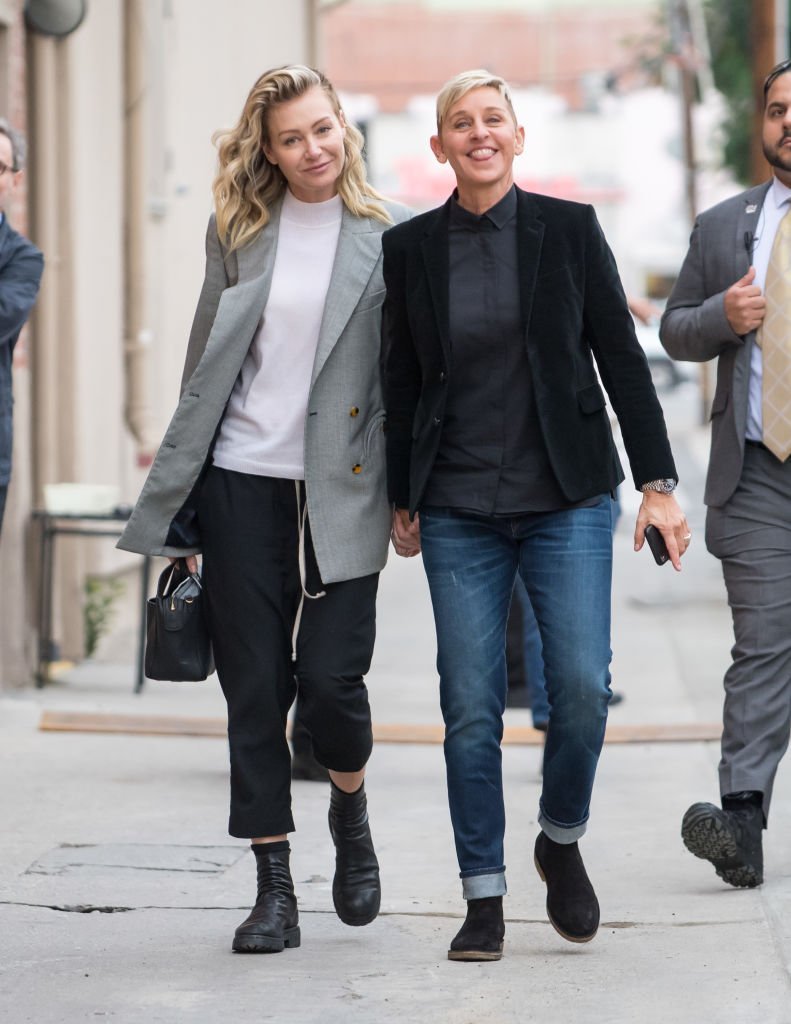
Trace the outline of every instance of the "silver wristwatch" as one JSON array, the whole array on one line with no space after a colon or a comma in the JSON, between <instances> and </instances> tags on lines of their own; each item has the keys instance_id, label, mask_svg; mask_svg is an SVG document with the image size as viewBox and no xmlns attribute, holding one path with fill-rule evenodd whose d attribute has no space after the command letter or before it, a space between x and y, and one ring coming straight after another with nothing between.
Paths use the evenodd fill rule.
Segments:
<instances>
[{"instance_id":1,"label":"silver wristwatch","mask_svg":"<svg viewBox=\"0 0 791 1024\"><path fill-rule=\"evenodd\" d=\"M677 481L671 478L662 478L643 483L640 488L642 492L650 491L654 491L665 494L670 494L676 489Z\"/></svg>"}]
</instances>

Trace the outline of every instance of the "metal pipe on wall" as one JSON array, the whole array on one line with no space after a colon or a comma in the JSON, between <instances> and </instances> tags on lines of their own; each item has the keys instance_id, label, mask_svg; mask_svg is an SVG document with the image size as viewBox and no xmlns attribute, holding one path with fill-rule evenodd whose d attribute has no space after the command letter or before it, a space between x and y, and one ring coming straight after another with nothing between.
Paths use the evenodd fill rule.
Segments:
<instances>
[{"instance_id":1,"label":"metal pipe on wall","mask_svg":"<svg viewBox=\"0 0 791 1024\"><path fill-rule=\"evenodd\" d=\"M77 476L76 420L72 407L78 392L74 300L74 248L71 188L75 142L72 134L70 41L37 34L30 37L29 64L31 76L30 128L34 160L31 166L32 225L34 238L45 255L46 267L36 308L31 350L32 392L32 440L34 504L43 506L43 484L74 480ZM82 632L80 589L86 555L70 545L59 552L56 609L64 651L74 654L81 652Z\"/></svg>"},{"instance_id":2,"label":"metal pipe on wall","mask_svg":"<svg viewBox=\"0 0 791 1024\"><path fill-rule=\"evenodd\" d=\"M30 185L33 202L32 227L38 245L46 255L46 273L37 302L37 330L33 342L32 360L33 372L33 467L35 502L41 504L44 483L59 480L59 433L57 388L60 353L50 342L58 334L60 278L63 263L58 226L58 177L52 170L61 163L61 154L53 155L58 143L57 104L56 42L52 37L34 36L30 44L32 80L31 125L32 149L35 154L49 154L46 159L36 158Z\"/></svg>"},{"instance_id":3,"label":"metal pipe on wall","mask_svg":"<svg viewBox=\"0 0 791 1024\"><path fill-rule=\"evenodd\" d=\"M71 194L70 79L68 42L36 34L30 44L32 80L31 125L32 148L36 158L33 163L30 183L32 198L32 228L37 243L45 254L46 269L36 307L36 328L32 349L34 413L33 432L34 500L41 505L44 483L74 479L76 464L75 426L72 403L77 392L74 323L73 241L71 204L68 198Z\"/></svg>"},{"instance_id":4,"label":"metal pipe on wall","mask_svg":"<svg viewBox=\"0 0 791 1024\"><path fill-rule=\"evenodd\" d=\"M137 445L137 463L142 466L149 464L158 445L154 434L149 382L150 351L153 335L149 322L150 304L146 281L147 273L145 256L147 139L146 130L146 113L148 104L146 66L146 0L124 0L124 166L125 230L124 253L124 419Z\"/></svg>"}]
</instances>

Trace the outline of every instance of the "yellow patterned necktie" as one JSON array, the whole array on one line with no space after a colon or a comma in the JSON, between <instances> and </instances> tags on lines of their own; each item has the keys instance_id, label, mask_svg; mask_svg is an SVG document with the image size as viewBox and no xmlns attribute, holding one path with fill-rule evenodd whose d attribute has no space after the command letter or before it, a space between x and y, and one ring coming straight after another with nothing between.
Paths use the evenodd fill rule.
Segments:
<instances>
[{"instance_id":1,"label":"yellow patterned necktie","mask_svg":"<svg viewBox=\"0 0 791 1024\"><path fill-rule=\"evenodd\" d=\"M783 463L791 453L791 206L778 225L771 252L764 289L766 308L764 319L757 333L757 342L762 350L763 375L762 394L763 443Z\"/></svg>"}]
</instances>

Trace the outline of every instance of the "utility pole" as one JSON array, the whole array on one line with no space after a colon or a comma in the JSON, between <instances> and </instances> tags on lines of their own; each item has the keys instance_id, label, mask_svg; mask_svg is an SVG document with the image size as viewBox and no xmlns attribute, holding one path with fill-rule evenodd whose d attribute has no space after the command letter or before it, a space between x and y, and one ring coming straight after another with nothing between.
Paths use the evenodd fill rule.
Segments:
<instances>
[{"instance_id":1,"label":"utility pole","mask_svg":"<svg viewBox=\"0 0 791 1024\"><path fill-rule=\"evenodd\" d=\"M772 67L786 56L786 41L778 30L784 20L787 26L787 17L783 20L781 10L782 0L752 0L751 25L752 81L753 101L753 122L751 136L751 157L750 162L751 184L759 184L768 178L768 166L763 154L761 142L761 133L763 114L763 81Z\"/></svg>"},{"instance_id":2,"label":"utility pole","mask_svg":"<svg viewBox=\"0 0 791 1024\"><path fill-rule=\"evenodd\" d=\"M689 8L686 0L669 0L669 21L671 36L671 50L678 75L678 80L681 116L685 189L685 201L689 230L693 226L697 211L696 163L693 117L693 107L695 100L696 75L695 64L695 48L691 30Z\"/></svg>"},{"instance_id":3,"label":"utility pole","mask_svg":"<svg viewBox=\"0 0 791 1024\"><path fill-rule=\"evenodd\" d=\"M689 0L667 0L672 55L677 69L683 148L684 186L685 202L689 231L693 227L698 211L696 161L693 110L696 97L697 65L699 59L694 37ZM701 423L707 422L712 398L713 386L711 369L708 363L702 363L699 369L700 407Z\"/></svg>"}]
</instances>

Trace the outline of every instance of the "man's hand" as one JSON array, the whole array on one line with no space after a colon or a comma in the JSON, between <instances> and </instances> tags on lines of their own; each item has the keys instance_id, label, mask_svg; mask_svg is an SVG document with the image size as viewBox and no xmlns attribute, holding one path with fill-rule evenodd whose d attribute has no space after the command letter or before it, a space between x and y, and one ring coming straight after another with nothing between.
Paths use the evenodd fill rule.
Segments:
<instances>
[{"instance_id":1,"label":"man's hand","mask_svg":"<svg viewBox=\"0 0 791 1024\"><path fill-rule=\"evenodd\" d=\"M392 542L396 553L404 557L412 557L420 553L421 549L420 539L419 518L416 513L414 521L410 521L408 510L395 508L393 512L393 519L391 535Z\"/></svg>"},{"instance_id":2,"label":"man's hand","mask_svg":"<svg viewBox=\"0 0 791 1024\"><path fill-rule=\"evenodd\" d=\"M759 327L763 320L766 308L765 299L759 287L753 284L755 277L755 269L752 265L745 276L732 285L725 293L724 300L724 305L726 316L734 332L741 336L745 335Z\"/></svg>"},{"instance_id":3,"label":"man's hand","mask_svg":"<svg viewBox=\"0 0 791 1024\"><path fill-rule=\"evenodd\" d=\"M643 547L646 526L653 524L661 532L668 550L670 560L676 570L681 571L681 557L686 551L691 540L691 533L685 516L673 495L649 490L644 492L641 506L638 513L634 539L634 547L637 552Z\"/></svg>"}]
</instances>

